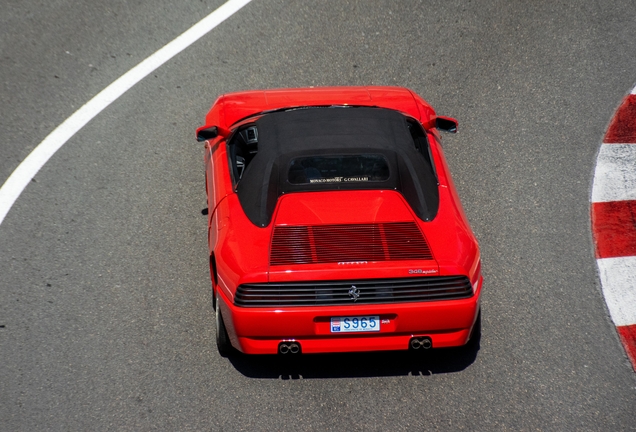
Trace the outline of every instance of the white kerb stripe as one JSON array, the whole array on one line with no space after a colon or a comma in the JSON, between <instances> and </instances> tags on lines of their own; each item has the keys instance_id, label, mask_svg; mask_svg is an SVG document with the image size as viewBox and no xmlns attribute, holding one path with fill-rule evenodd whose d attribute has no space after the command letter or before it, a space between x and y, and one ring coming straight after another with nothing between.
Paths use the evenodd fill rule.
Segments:
<instances>
[{"instance_id":1,"label":"white kerb stripe","mask_svg":"<svg viewBox=\"0 0 636 432\"><path fill-rule=\"evenodd\" d=\"M612 319L616 326L636 325L636 256L627 257L605 258L597 260L604 296Z\"/></svg>"},{"instance_id":2,"label":"white kerb stripe","mask_svg":"<svg viewBox=\"0 0 636 432\"><path fill-rule=\"evenodd\" d=\"M599 153L594 177L592 193L592 202L604 202L626 200L636 200L636 144L602 144Z\"/></svg>"},{"instance_id":3,"label":"white kerb stripe","mask_svg":"<svg viewBox=\"0 0 636 432\"><path fill-rule=\"evenodd\" d=\"M4 219L14 203L28 184L42 167L71 137L109 105L137 83L186 48L220 24L252 0L229 0L220 7L182 34L112 83L89 101L55 129L30 153L5 182L0 190L0 225Z\"/></svg>"}]
</instances>

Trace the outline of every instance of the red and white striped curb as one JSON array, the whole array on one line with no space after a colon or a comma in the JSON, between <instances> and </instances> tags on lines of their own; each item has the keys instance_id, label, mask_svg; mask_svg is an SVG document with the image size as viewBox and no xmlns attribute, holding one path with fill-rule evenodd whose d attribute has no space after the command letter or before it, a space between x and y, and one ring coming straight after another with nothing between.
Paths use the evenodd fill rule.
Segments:
<instances>
[{"instance_id":1,"label":"red and white striped curb","mask_svg":"<svg viewBox=\"0 0 636 432\"><path fill-rule=\"evenodd\" d=\"M598 155L593 184L591 202L592 230L595 242L597 262L604 296L612 319L634 369L636 372L636 86L624 100L614 116L605 136Z\"/></svg>"}]
</instances>

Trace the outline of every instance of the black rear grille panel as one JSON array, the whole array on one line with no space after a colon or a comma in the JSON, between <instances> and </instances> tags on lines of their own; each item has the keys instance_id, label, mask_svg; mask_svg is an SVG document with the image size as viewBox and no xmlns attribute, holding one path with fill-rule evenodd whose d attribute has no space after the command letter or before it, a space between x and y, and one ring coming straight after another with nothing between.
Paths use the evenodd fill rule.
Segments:
<instances>
[{"instance_id":1,"label":"black rear grille panel","mask_svg":"<svg viewBox=\"0 0 636 432\"><path fill-rule=\"evenodd\" d=\"M234 301L236 306L247 307L317 306L356 305L417 302L463 299L471 297L473 293L469 279L464 276L437 276L412 278L306 282L284 283L244 284L238 287ZM359 296L354 300L356 292Z\"/></svg>"}]
</instances>

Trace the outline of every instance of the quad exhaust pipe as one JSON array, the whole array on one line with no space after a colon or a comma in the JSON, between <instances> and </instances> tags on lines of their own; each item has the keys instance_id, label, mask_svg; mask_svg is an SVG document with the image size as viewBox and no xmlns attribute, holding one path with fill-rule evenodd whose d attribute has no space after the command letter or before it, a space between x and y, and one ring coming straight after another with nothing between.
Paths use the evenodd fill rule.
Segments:
<instances>
[{"instance_id":1,"label":"quad exhaust pipe","mask_svg":"<svg viewBox=\"0 0 636 432\"><path fill-rule=\"evenodd\" d=\"M430 338L431 337L415 337L410 340L410 346L413 350L417 350L421 348L426 350L432 348L432 342Z\"/></svg>"},{"instance_id":2,"label":"quad exhaust pipe","mask_svg":"<svg viewBox=\"0 0 636 432\"><path fill-rule=\"evenodd\" d=\"M301 352L301 348L299 343L297 342L282 342L279 344L278 351L279 353L284 355L285 354L297 354Z\"/></svg>"}]
</instances>

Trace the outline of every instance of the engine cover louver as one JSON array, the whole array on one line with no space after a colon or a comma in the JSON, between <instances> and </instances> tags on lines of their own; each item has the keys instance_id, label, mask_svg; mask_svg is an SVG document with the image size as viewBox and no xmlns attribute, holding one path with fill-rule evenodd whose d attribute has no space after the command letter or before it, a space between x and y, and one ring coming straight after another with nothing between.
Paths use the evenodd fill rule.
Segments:
<instances>
[{"instance_id":1,"label":"engine cover louver","mask_svg":"<svg viewBox=\"0 0 636 432\"><path fill-rule=\"evenodd\" d=\"M392 223L325 225L311 226L275 226L271 247L270 260L270 265L312 264L359 261L424 260L432 260L432 255L428 245L418 227L414 222L396 222Z\"/></svg>"}]
</instances>

